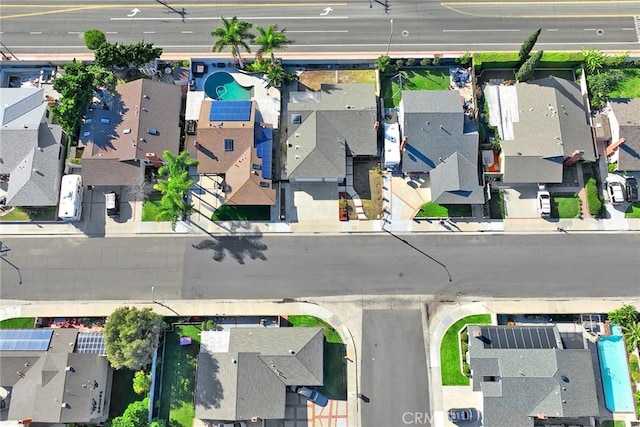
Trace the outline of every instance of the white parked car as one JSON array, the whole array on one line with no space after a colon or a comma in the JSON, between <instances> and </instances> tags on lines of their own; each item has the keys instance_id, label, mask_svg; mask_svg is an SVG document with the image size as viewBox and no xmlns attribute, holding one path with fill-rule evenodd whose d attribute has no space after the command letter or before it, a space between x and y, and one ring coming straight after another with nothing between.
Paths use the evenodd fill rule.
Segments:
<instances>
[{"instance_id":1,"label":"white parked car","mask_svg":"<svg viewBox=\"0 0 640 427\"><path fill-rule=\"evenodd\" d=\"M538 214L543 218L551 216L551 202L550 193L545 190L539 190L537 193L537 206Z\"/></svg>"},{"instance_id":2,"label":"white parked car","mask_svg":"<svg viewBox=\"0 0 640 427\"><path fill-rule=\"evenodd\" d=\"M617 181L609 181L607 186L609 198L613 204L619 204L624 202L624 191L623 187L621 183Z\"/></svg>"}]
</instances>

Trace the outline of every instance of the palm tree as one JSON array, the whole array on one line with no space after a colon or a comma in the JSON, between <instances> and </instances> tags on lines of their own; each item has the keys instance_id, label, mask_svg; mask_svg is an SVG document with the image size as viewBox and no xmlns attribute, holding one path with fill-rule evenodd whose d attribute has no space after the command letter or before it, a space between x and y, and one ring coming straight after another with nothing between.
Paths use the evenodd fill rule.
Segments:
<instances>
[{"instance_id":1,"label":"palm tree","mask_svg":"<svg viewBox=\"0 0 640 427\"><path fill-rule=\"evenodd\" d=\"M637 311L635 307L631 305L625 305L621 307L608 313L608 318L611 323L617 324L623 327L627 327L639 320Z\"/></svg>"},{"instance_id":2,"label":"palm tree","mask_svg":"<svg viewBox=\"0 0 640 427\"><path fill-rule=\"evenodd\" d=\"M239 21L235 15L229 20L222 16L221 19L223 25L211 32L212 36L217 38L212 47L212 51L219 52L226 47L230 47L233 57L238 59L242 69L245 66L240 51L240 47L244 48L250 54L250 48L247 41L253 41L254 35L249 32L252 26L250 22Z\"/></svg>"},{"instance_id":3,"label":"palm tree","mask_svg":"<svg viewBox=\"0 0 640 427\"><path fill-rule=\"evenodd\" d=\"M624 337L627 345L627 350L630 352L637 348L640 348L640 322L635 322L627 327L623 328L624 333Z\"/></svg>"},{"instance_id":4,"label":"palm tree","mask_svg":"<svg viewBox=\"0 0 640 427\"><path fill-rule=\"evenodd\" d=\"M195 159L190 159L188 151L183 151L176 156L172 153L164 150L163 157L166 163L158 170L159 174L168 178L164 179L159 179L153 188L162 193L159 210L156 220L165 220L169 219L173 222L177 221L181 214L186 215L191 212L191 207L187 202L185 196L189 189L195 182L190 178L188 170L190 166L196 166L199 162Z\"/></svg>"},{"instance_id":5,"label":"palm tree","mask_svg":"<svg viewBox=\"0 0 640 427\"><path fill-rule=\"evenodd\" d=\"M283 48L292 43L285 35L285 29L279 31L276 24L270 24L266 29L257 25L256 29L260 35L253 41L257 44L260 45L259 54L265 53L270 54L272 63L275 63L275 59L273 51L276 49Z\"/></svg>"}]
</instances>

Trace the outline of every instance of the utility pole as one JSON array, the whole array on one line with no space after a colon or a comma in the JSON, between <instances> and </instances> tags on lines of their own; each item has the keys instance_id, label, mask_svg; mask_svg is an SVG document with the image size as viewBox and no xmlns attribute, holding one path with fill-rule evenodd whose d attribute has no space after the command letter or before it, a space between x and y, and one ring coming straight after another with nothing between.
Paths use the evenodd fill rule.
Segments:
<instances>
[{"instance_id":1,"label":"utility pole","mask_svg":"<svg viewBox=\"0 0 640 427\"><path fill-rule=\"evenodd\" d=\"M6 255L10 250L8 247L4 246L2 241L0 241L0 259L1 259L8 264L13 267L17 271L19 279L19 285L22 285L22 277L20 269L14 264L8 260L6 259Z\"/></svg>"}]
</instances>

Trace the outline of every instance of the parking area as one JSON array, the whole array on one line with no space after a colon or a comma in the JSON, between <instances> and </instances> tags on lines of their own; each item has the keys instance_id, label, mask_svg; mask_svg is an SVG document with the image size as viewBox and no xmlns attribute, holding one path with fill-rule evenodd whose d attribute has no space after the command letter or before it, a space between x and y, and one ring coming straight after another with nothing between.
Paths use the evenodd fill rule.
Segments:
<instances>
[{"instance_id":1,"label":"parking area","mask_svg":"<svg viewBox=\"0 0 640 427\"><path fill-rule=\"evenodd\" d=\"M286 192L285 202L286 204L286 219L293 222L304 221L325 222L338 221L338 205L339 191L337 182L312 182L308 183L292 183L284 187Z\"/></svg>"},{"instance_id":2,"label":"parking area","mask_svg":"<svg viewBox=\"0 0 640 427\"><path fill-rule=\"evenodd\" d=\"M91 236L100 236L105 235L105 232L116 233L122 233L125 228L128 230L127 226L133 229L136 225L136 222L140 220L142 202L136 200L137 196L135 190L125 186L96 186L89 189L85 188L83 196L83 208L80 226L84 232ZM118 218L111 218L106 215L105 198L105 193L116 192L119 196L120 213Z\"/></svg>"},{"instance_id":3,"label":"parking area","mask_svg":"<svg viewBox=\"0 0 640 427\"><path fill-rule=\"evenodd\" d=\"M464 425L469 426L482 426L482 410L483 396L482 392L474 392L471 386L443 386L442 391L443 407L444 411L443 415L444 421L443 425L448 426ZM454 424L448 420L447 415L448 410L454 408L474 408L478 410L479 414L479 420L475 422L471 422Z\"/></svg>"},{"instance_id":4,"label":"parking area","mask_svg":"<svg viewBox=\"0 0 640 427\"><path fill-rule=\"evenodd\" d=\"M504 194L505 214L507 218L539 218L539 215L537 211L536 196L538 188L536 184L521 184L523 185L512 186L509 188L504 188Z\"/></svg>"}]
</instances>

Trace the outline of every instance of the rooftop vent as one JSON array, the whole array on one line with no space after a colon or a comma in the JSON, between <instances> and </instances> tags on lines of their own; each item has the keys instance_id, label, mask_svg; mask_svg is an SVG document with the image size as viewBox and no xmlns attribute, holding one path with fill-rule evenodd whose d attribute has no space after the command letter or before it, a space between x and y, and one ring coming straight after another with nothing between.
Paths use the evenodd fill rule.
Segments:
<instances>
[{"instance_id":1,"label":"rooftop vent","mask_svg":"<svg viewBox=\"0 0 640 427\"><path fill-rule=\"evenodd\" d=\"M289 353L292 355L296 354L295 353L295 351L291 349L290 348Z\"/></svg>"},{"instance_id":2,"label":"rooftop vent","mask_svg":"<svg viewBox=\"0 0 640 427\"><path fill-rule=\"evenodd\" d=\"M76 373L74 372L76 372L74 368L71 366L67 366L65 370L68 372Z\"/></svg>"},{"instance_id":3,"label":"rooftop vent","mask_svg":"<svg viewBox=\"0 0 640 427\"><path fill-rule=\"evenodd\" d=\"M148 134L157 136L159 135L159 131L158 130L154 128L151 128L147 130Z\"/></svg>"},{"instance_id":4,"label":"rooftop vent","mask_svg":"<svg viewBox=\"0 0 640 427\"><path fill-rule=\"evenodd\" d=\"M70 405L66 402L64 402L61 404L61 408L68 409L70 409Z\"/></svg>"},{"instance_id":5,"label":"rooftop vent","mask_svg":"<svg viewBox=\"0 0 640 427\"><path fill-rule=\"evenodd\" d=\"M131 133L131 129L129 128L127 128L123 130L124 135L125 134L129 134Z\"/></svg>"}]
</instances>

